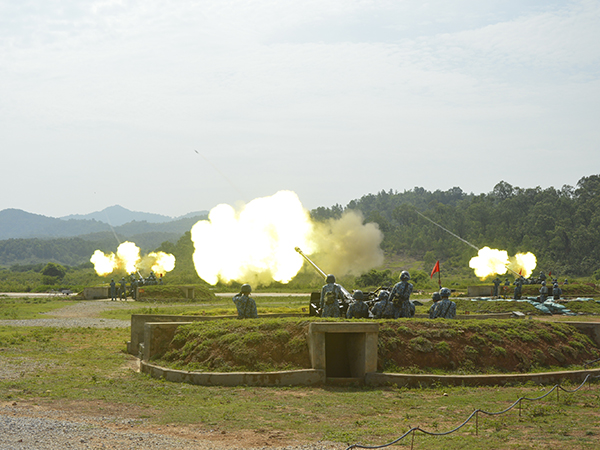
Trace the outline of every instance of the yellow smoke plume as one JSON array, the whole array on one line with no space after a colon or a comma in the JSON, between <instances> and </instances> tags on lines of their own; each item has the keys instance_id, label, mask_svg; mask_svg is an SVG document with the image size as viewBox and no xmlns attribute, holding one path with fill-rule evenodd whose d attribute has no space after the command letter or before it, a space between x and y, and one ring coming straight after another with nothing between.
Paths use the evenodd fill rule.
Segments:
<instances>
[{"instance_id":1,"label":"yellow smoke plume","mask_svg":"<svg viewBox=\"0 0 600 450\"><path fill-rule=\"evenodd\" d=\"M175 268L175 256L162 252L152 252L142 257L140 255L140 250L138 246L131 242L123 242L118 246L116 254L112 253L106 254L100 250L95 251L90 260L94 265L96 273L101 276L105 276L117 271L124 272L130 274L142 270L148 271L152 270L158 275L167 273Z\"/></svg>"},{"instance_id":2,"label":"yellow smoke plume","mask_svg":"<svg viewBox=\"0 0 600 450\"><path fill-rule=\"evenodd\" d=\"M318 253L324 256L320 261L322 269L340 276L349 273L361 273L383 262L383 254L379 246L383 236L375 224L363 224L361 215L352 213L346 214L339 220L320 224L313 223L308 212L302 205L297 195L290 191L280 191L272 196L255 199L237 211L229 205L221 204L212 209L207 220L199 221L192 227L191 236L195 249L193 259L196 270L200 278L213 285L220 281L227 283L233 281L256 283L267 285L274 281L288 283L302 268L304 260L295 250L299 246L309 255Z\"/></svg>"},{"instance_id":3,"label":"yellow smoke plume","mask_svg":"<svg viewBox=\"0 0 600 450\"><path fill-rule=\"evenodd\" d=\"M470 260L469 265L475 271L475 275L482 279L492 275L505 275L509 269L515 275L519 274L526 278L530 276L537 264L536 256L531 253L518 253L513 257L509 257L507 251L483 247L478 251L478 255L474 257Z\"/></svg>"}]
</instances>

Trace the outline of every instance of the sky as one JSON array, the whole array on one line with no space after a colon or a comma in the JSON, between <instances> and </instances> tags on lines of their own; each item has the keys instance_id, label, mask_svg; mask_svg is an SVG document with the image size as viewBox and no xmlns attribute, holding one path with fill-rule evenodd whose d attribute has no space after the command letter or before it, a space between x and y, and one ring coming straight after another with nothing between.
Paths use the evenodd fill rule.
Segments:
<instances>
[{"instance_id":1,"label":"sky","mask_svg":"<svg viewBox=\"0 0 600 450\"><path fill-rule=\"evenodd\" d=\"M364 195L390 189L401 192L419 186L432 191L460 187L464 192L487 193L501 180L523 188L574 185L583 177L600 173L600 1L517 0L279 0L136 1L0 0L0 209L15 208L52 217L89 213L117 204L132 210L176 216L226 203L233 205L292 189L307 209L349 202Z\"/></svg>"}]
</instances>

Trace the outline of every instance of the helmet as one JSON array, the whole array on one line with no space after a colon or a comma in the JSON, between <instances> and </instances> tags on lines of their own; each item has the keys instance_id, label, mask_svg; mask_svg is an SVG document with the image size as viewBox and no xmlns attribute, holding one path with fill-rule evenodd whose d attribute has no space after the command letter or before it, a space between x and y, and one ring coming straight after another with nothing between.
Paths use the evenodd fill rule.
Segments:
<instances>
[{"instance_id":1,"label":"helmet","mask_svg":"<svg viewBox=\"0 0 600 450\"><path fill-rule=\"evenodd\" d=\"M326 283L335 283L336 281L336 279L334 275L330 274L326 276Z\"/></svg>"},{"instance_id":2,"label":"helmet","mask_svg":"<svg viewBox=\"0 0 600 450\"><path fill-rule=\"evenodd\" d=\"M439 293L442 298L446 298L450 296L451 294L451 292L449 288L448 288L445 287L440 289Z\"/></svg>"},{"instance_id":3,"label":"helmet","mask_svg":"<svg viewBox=\"0 0 600 450\"><path fill-rule=\"evenodd\" d=\"M389 291L385 290L381 290L379 293L378 298L378 300L388 300L389 298Z\"/></svg>"},{"instance_id":4,"label":"helmet","mask_svg":"<svg viewBox=\"0 0 600 450\"><path fill-rule=\"evenodd\" d=\"M545 285L544 286L547 284L545 283L547 282L543 281L542 280L541 285Z\"/></svg>"},{"instance_id":5,"label":"helmet","mask_svg":"<svg viewBox=\"0 0 600 450\"><path fill-rule=\"evenodd\" d=\"M244 293L248 294L251 293L252 290L250 285L248 284L243 284L241 287L241 292Z\"/></svg>"},{"instance_id":6,"label":"helmet","mask_svg":"<svg viewBox=\"0 0 600 450\"><path fill-rule=\"evenodd\" d=\"M360 300L361 302L364 298L364 295L362 291L360 290L355 290L353 293L353 298L356 300Z\"/></svg>"},{"instance_id":7,"label":"helmet","mask_svg":"<svg viewBox=\"0 0 600 450\"><path fill-rule=\"evenodd\" d=\"M404 270L404 271L401 272L400 277L401 280L406 281L410 280L410 276L409 272Z\"/></svg>"},{"instance_id":8,"label":"helmet","mask_svg":"<svg viewBox=\"0 0 600 450\"><path fill-rule=\"evenodd\" d=\"M439 292L434 292L432 295L432 299L433 301L437 301L441 300L441 296Z\"/></svg>"}]
</instances>

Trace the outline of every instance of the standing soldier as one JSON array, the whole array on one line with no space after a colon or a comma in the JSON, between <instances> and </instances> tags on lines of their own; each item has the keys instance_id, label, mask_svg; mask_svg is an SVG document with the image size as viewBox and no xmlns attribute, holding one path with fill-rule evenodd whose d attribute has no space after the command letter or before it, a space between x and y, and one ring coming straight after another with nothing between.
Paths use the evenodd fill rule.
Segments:
<instances>
[{"instance_id":1,"label":"standing soldier","mask_svg":"<svg viewBox=\"0 0 600 450\"><path fill-rule=\"evenodd\" d=\"M390 299L394 305L395 311L394 318L407 318L414 317L415 311L415 305L409 300L413 289L413 284L409 283L410 277L409 273L406 271L401 271L400 280L393 288L390 295Z\"/></svg>"},{"instance_id":2,"label":"standing soldier","mask_svg":"<svg viewBox=\"0 0 600 450\"><path fill-rule=\"evenodd\" d=\"M394 317L395 313L395 309L392 303L389 299L389 291L385 290L381 290L378 296L378 301L374 306L372 310L373 315L376 319L385 318L389 319Z\"/></svg>"},{"instance_id":3,"label":"standing soldier","mask_svg":"<svg viewBox=\"0 0 600 450\"><path fill-rule=\"evenodd\" d=\"M116 284L113 278L112 280L111 278L110 287L111 301L116 301Z\"/></svg>"},{"instance_id":4,"label":"standing soldier","mask_svg":"<svg viewBox=\"0 0 600 450\"><path fill-rule=\"evenodd\" d=\"M236 307L238 314L238 319L251 318L258 318L257 309L255 301L249 296L252 290L250 284L243 284L241 287L241 292L233 297L233 301Z\"/></svg>"},{"instance_id":5,"label":"standing soldier","mask_svg":"<svg viewBox=\"0 0 600 450\"><path fill-rule=\"evenodd\" d=\"M369 318L369 310L368 306L364 302L364 293L360 290L355 290L353 296L355 302L351 304L348 308L346 315L347 319L358 318Z\"/></svg>"},{"instance_id":6,"label":"standing soldier","mask_svg":"<svg viewBox=\"0 0 600 450\"><path fill-rule=\"evenodd\" d=\"M498 277L496 277L493 281L494 286L493 291L493 295L494 297L498 297L499 295L499 286L501 283L501 279Z\"/></svg>"},{"instance_id":7,"label":"standing soldier","mask_svg":"<svg viewBox=\"0 0 600 450\"><path fill-rule=\"evenodd\" d=\"M326 283L322 288L320 300L320 306L322 313L322 317L340 317L340 306L339 301L344 298L340 285L336 283L335 275L329 274L326 278Z\"/></svg>"},{"instance_id":8,"label":"standing soldier","mask_svg":"<svg viewBox=\"0 0 600 450\"><path fill-rule=\"evenodd\" d=\"M548 289L545 281L542 281L541 283L541 287L539 291L540 293L540 302L542 303L546 301L548 294Z\"/></svg>"},{"instance_id":9,"label":"standing soldier","mask_svg":"<svg viewBox=\"0 0 600 450\"><path fill-rule=\"evenodd\" d=\"M124 301L126 301L127 295L126 289L127 285L126 281L124 277L123 276L120 282L120 299Z\"/></svg>"},{"instance_id":10,"label":"standing soldier","mask_svg":"<svg viewBox=\"0 0 600 450\"><path fill-rule=\"evenodd\" d=\"M454 319L456 315L456 303L448 299L451 294L450 289L444 287L439 291L441 299L437 304L434 310L434 318L441 318Z\"/></svg>"}]
</instances>

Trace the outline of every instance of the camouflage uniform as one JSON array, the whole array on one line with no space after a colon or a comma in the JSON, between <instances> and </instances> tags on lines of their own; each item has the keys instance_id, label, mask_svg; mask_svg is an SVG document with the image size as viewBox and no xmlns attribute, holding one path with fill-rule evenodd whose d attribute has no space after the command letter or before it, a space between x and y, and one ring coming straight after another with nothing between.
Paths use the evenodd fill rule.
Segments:
<instances>
[{"instance_id":1,"label":"camouflage uniform","mask_svg":"<svg viewBox=\"0 0 600 450\"><path fill-rule=\"evenodd\" d=\"M522 290L522 280L521 278L517 278L514 283L515 287L514 292L514 298L515 300L519 300L521 298Z\"/></svg>"},{"instance_id":2,"label":"camouflage uniform","mask_svg":"<svg viewBox=\"0 0 600 450\"><path fill-rule=\"evenodd\" d=\"M239 319L250 318L258 318L257 309L255 301L245 293L241 292L233 297L233 301L237 309Z\"/></svg>"},{"instance_id":3,"label":"camouflage uniform","mask_svg":"<svg viewBox=\"0 0 600 450\"><path fill-rule=\"evenodd\" d=\"M434 317L432 318L439 318L454 319L456 315L456 304L452 301L447 298L443 298L442 300L436 303L433 313Z\"/></svg>"},{"instance_id":4,"label":"camouflage uniform","mask_svg":"<svg viewBox=\"0 0 600 450\"><path fill-rule=\"evenodd\" d=\"M390 294L390 299L392 302L395 309L394 318L414 317L415 311L415 306L409 299L413 289L413 285L408 282L410 275L404 270L401 275L401 281L394 286Z\"/></svg>"},{"instance_id":5,"label":"camouflage uniform","mask_svg":"<svg viewBox=\"0 0 600 450\"><path fill-rule=\"evenodd\" d=\"M111 301L116 301L116 284L114 280L115 279L111 279L110 286Z\"/></svg>"},{"instance_id":6,"label":"camouflage uniform","mask_svg":"<svg viewBox=\"0 0 600 450\"><path fill-rule=\"evenodd\" d=\"M123 277L120 282L120 296L121 300L126 300L127 296L126 286L127 288L127 286L125 278Z\"/></svg>"},{"instance_id":7,"label":"camouflage uniform","mask_svg":"<svg viewBox=\"0 0 600 450\"><path fill-rule=\"evenodd\" d=\"M439 292L434 292L432 296L432 304L429 310L429 318L431 319L435 318L435 310L437 306L437 305L441 299Z\"/></svg>"},{"instance_id":8,"label":"camouflage uniform","mask_svg":"<svg viewBox=\"0 0 600 450\"><path fill-rule=\"evenodd\" d=\"M440 295L442 298L435 306L433 310L433 318L439 318L454 319L456 315L456 303L448 299L451 293L450 289L446 288L442 288L440 291Z\"/></svg>"},{"instance_id":9,"label":"camouflage uniform","mask_svg":"<svg viewBox=\"0 0 600 450\"><path fill-rule=\"evenodd\" d=\"M389 299L389 292L384 290L385 291L381 291L378 297L378 302L374 306L372 310L373 316L378 319L383 318L394 318L395 314L395 309L392 302Z\"/></svg>"},{"instance_id":10,"label":"camouflage uniform","mask_svg":"<svg viewBox=\"0 0 600 450\"><path fill-rule=\"evenodd\" d=\"M498 297L499 295L499 286L501 283L501 281L497 276L493 281L494 286L493 291L493 295L494 297Z\"/></svg>"},{"instance_id":11,"label":"camouflage uniform","mask_svg":"<svg viewBox=\"0 0 600 450\"><path fill-rule=\"evenodd\" d=\"M540 293L540 302L542 303L546 301L547 299L548 293L548 289L546 285L545 281L542 281L542 285L539 291Z\"/></svg>"},{"instance_id":12,"label":"camouflage uniform","mask_svg":"<svg viewBox=\"0 0 600 450\"><path fill-rule=\"evenodd\" d=\"M364 295L362 291L358 290L354 292L353 298L356 300L347 308L346 318L350 319L355 318L369 318L369 310L368 305L364 303Z\"/></svg>"},{"instance_id":13,"label":"camouflage uniform","mask_svg":"<svg viewBox=\"0 0 600 450\"><path fill-rule=\"evenodd\" d=\"M554 301L555 300L559 300L561 298L562 292L562 291L558 285L558 283L555 283L553 287L553 292L552 292Z\"/></svg>"},{"instance_id":14,"label":"camouflage uniform","mask_svg":"<svg viewBox=\"0 0 600 450\"><path fill-rule=\"evenodd\" d=\"M340 307L338 299L343 299L344 297L340 285L334 282L328 283L322 287L320 302L320 307L322 311L322 317L340 317Z\"/></svg>"}]
</instances>

